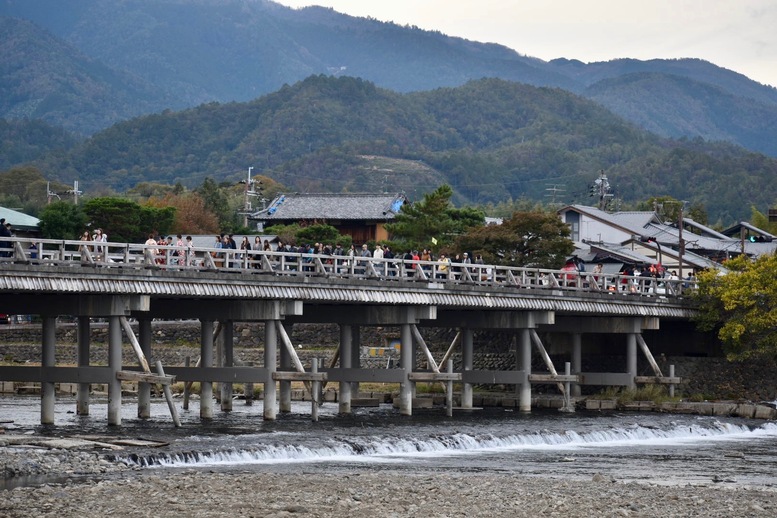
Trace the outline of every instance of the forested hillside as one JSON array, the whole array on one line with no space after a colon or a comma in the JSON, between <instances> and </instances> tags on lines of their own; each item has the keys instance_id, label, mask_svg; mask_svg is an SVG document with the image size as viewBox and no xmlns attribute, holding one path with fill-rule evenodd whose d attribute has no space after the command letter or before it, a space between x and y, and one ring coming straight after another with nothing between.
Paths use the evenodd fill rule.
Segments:
<instances>
[{"instance_id":1,"label":"forested hillside","mask_svg":"<svg viewBox=\"0 0 777 518\"><path fill-rule=\"evenodd\" d=\"M569 58L545 62L500 45L475 42L413 27L348 16L318 6L295 10L267 0L3 0L0 4L0 51L0 118L37 118L87 135L137 115L189 108L210 102L249 101L315 74L359 77L400 93L460 85L489 76L539 86L560 87L593 99L636 124L665 136L727 140L749 149L777 156L777 89L761 85L737 73L697 59L659 60L624 59L587 64Z\"/></svg>"},{"instance_id":2,"label":"forested hillside","mask_svg":"<svg viewBox=\"0 0 777 518\"><path fill-rule=\"evenodd\" d=\"M459 202L476 203L499 202L509 197L542 199L550 184L566 189L559 202L588 202L588 186L601 169L608 174L619 198L630 203L666 194L706 206L713 220L728 222L750 214L749 202L763 208L775 201L777 161L727 144L663 140L626 122L596 104L559 89L538 88L496 79L473 81L461 87L406 94L394 93L357 78L314 76L249 103L209 104L190 110L148 116L115 125L74 148L67 156L57 152L40 162L41 169L63 181L79 179L86 188L97 183L122 190L144 180L196 186L209 176L219 181L241 179L247 167L299 191L326 191L403 190L413 195L445 181L454 188Z\"/></svg>"}]
</instances>

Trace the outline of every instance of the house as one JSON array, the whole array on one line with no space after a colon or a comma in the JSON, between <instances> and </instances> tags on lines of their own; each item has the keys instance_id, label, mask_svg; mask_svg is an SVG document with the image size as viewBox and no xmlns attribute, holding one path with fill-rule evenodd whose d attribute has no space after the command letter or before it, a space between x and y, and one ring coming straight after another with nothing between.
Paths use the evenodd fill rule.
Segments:
<instances>
[{"instance_id":1,"label":"house","mask_svg":"<svg viewBox=\"0 0 777 518\"><path fill-rule=\"evenodd\" d=\"M392 222L406 200L404 194L353 194L349 193L331 194L305 194L296 193L278 195L268 207L249 216L250 220L257 222L257 227L261 230L273 225L305 224L327 224L333 226L343 235L350 235L355 243L388 240L389 234L384 225Z\"/></svg>"},{"instance_id":2,"label":"house","mask_svg":"<svg viewBox=\"0 0 777 518\"><path fill-rule=\"evenodd\" d=\"M0 207L0 219L4 219L5 223L10 223L14 234L20 237L32 237L40 235L39 219L21 212L10 209L4 207Z\"/></svg>"},{"instance_id":3,"label":"house","mask_svg":"<svg viewBox=\"0 0 777 518\"><path fill-rule=\"evenodd\" d=\"M628 264L645 264L660 263L670 270L682 270L708 268L721 268L720 264L732 257L744 253L754 257L777 249L777 242L771 243L771 234L746 224L748 234L762 237L754 242L741 238L744 232L734 227L728 231L718 232L689 218L682 219L682 225L663 222L655 212L643 211L633 211L609 213L594 207L579 205L569 205L557 211L562 220L570 225L571 237L578 245L577 257L585 263L604 262Z\"/></svg>"}]
</instances>

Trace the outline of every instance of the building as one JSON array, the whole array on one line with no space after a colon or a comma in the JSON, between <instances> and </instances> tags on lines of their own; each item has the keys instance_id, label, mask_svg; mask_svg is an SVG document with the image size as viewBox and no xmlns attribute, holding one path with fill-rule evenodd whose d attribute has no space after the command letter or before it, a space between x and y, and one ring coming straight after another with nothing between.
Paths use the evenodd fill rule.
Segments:
<instances>
[{"instance_id":1,"label":"building","mask_svg":"<svg viewBox=\"0 0 777 518\"><path fill-rule=\"evenodd\" d=\"M10 209L4 207L0 207L0 219L6 220L5 223L10 223L12 227L12 231L19 236L37 236L40 234L39 219L21 212Z\"/></svg>"},{"instance_id":2,"label":"building","mask_svg":"<svg viewBox=\"0 0 777 518\"><path fill-rule=\"evenodd\" d=\"M754 257L777 250L777 241L772 242L773 236L744 222L723 232L718 232L689 218L682 219L682 228L676 223L667 224L653 211L633 211L609 213L594 207L579 205L568 205L557 211L562 220L570 225L571 237L578 247L577 258L585 263L604 262L627 264L643 265L660 263L669 270L683 270L685 274L689 269L718 268L728 259L743 253ZM745 236L759 236L754 240L746 239Z\"/></svg>"},{"instance_id":3,"label":"building","mask_svg":"<svg viewBox=\"0 0 777 518\"><path fill-rule=\"evenodd\" d=\"M332 194L295 194L281 194L273 200L266 209L254 213L248 218L257 223L257 228L261 231L270 226L297 224L305 225L316 224L327 224L333 226L343 235L350 235L355 243L364 243L368 241L381 241L390 238L385 225L392 222L406 200L404 194L352 194L348 193Z\"/></svg>"}]
</instances>

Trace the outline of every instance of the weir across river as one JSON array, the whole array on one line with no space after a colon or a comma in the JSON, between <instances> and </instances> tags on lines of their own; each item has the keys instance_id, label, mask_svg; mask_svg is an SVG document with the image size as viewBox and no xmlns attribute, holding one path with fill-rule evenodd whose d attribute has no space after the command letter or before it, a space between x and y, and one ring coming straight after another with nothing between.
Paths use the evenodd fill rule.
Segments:
<instances>
[{"instance_id":1,"label":"weir across river","mask_svg":"<svg viewBox=\"0 0 777 518\"><path fill-rule=\"evenodd\" d=\"M121 382L138 381L138 416L149 417L150 383L169 385L171 380L201 383L200 415L204 420L213 417L213 382L222 383L222 409L229 410L232 383L256 383L264 385L264 418L270 420L290 408L291 381L339 383L339 411L348 413L358 382L400 383L399 412L410 416L415 383L433 381L461 383L461 408L472 408L472 386L478 384L515 384L520 410L530 412L532 383L557 385L565 396L579 394L580 385L635 387L637 383L679 383L679 379L661 372L641 331L658 329L662 320L687 320L695 313L688 295L695 287L689 281L474 264L453 264L441 269L439 262L203 248L180 249L168 246L10 238L11 247L0 251L0 313L38 315L42 321L41 366L0 366L0 381L41 382L41 424L54 424L55 382L79 383L77 412L89 412L89 384L108 384L108 425L120 425ZM198 366L154 368L151 326L152 319L199 319L201 356ZM289 325L309 322L337 324L341 332L336 361L314 373L301 364L288 337ZM476 330L506 330L516 335L516 371L473 370ZM360 363L360 329L365 326L397 326L401 344L398 369L365 368ZM623 334L626 363L622 372L582 372L583 334ZM237 322L264 322L264 366L235 366L233 354L233 324ZM61 315L78 319L78 366L56 366L56 321ZM90 325L94 317L108 321L108 366L89 365ZM568 335L569 372L559 373L542 343L540 332ZM425 344L422 331L429 326L459 330L447 353L438 362ZM140 367L129 369L122 365L123 335L135 349ZM652 368L652 376L637 376L638 348ZM459 351L463 362L458 372L447 372L446 363L453 351ZM541 356L547 371L531 372L532 348ZM415 358L424 353L429 368L419 371ZM130 319L137 320L137 337L130 325Z\"/></svg>"}]
</instances>

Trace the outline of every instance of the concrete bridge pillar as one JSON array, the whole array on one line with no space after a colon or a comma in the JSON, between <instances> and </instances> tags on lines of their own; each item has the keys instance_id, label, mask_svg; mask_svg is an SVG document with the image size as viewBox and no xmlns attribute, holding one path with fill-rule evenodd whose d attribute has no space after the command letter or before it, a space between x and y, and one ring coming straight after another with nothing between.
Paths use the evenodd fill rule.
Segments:
<instances>
[{"instance_id":1,"label":"concrete bridge pillar","mask_svg":"<svg viewBox=\"0 0 777 518\"><path fill-rule=\"evenodd\" d=\"M109 320L108 339L108 364L110 371L110 380L108 384L108 426L117 426L121 425L121 403L122 399L121 388L121 383L117 376L122 367L122 330L119 315L112 315L107 319Z\"/></svg>"},{"instance_id":2,"label":"concrete bridge pillar","mask_svg":"<svg viewBox=\"0 0 777 518\"><path fill-rule=\"evenodd\" d=\"M290 413L292 401L291 392L291 381L278 381L279 391L279 412L284 413ZM292 364L292 359L287 347L280 347L279 352L280 360L280 369L284 371L291 370ZM285 329L288 336L291 337L291 324L288 324L281 322Z\"/></svg>"},{"instance_id":3,"label":"concrete bridge pillar","mask_svg":"<svg viewBox=\"0 0 777 518\"><path fill-rule=\"evenodd\" d=\"M517 348L518 360L518 368L523 371L523 379L518 389L519 393L519 411L524 412L531 412L531 386L529 380L529 376L531 373L531 334L530 329L519 329L519 343Z\"/></svg>"},{"instance_id":4,"label":"concrete bridge pillar","mask_svg":"<svg viewBox=\"0 0 777 518\"><path fill-rule=\"evenodd\" d=\"M582 333L572 333L572 373L578 375L582 372ZM571 385L571 395L575 397L581 396L581 386L578 382Z\"/></svg>"},{"instance_id":5,"label":"concrete bridge pillar","mask_svg":"<svg viewBox=\"0 0 777 518\"><path fill-rule=\"evenodd\" d=\"M232 367L234 363L234 324L232 320L222 321L222 352L221 365L224 367ZM220 383L221 393L221 410L225 412L230 412L233 408L233 387L232 383Z\"/></svg>"},{"instance_id":6,"label":"concrete bridge pillar","mask_svg":"<svg viewBox=\"0 0 777 518\"><path fill-rule=\"evenodd\" d=\"M340 365L342 369L349 369L353 368L353 327L349 325L341 324L339 329L340 333ZM350 382L342 381L339 384L338 412L346 414L351 413L352 391L352 386Z\"/></svg>"},{"instance_id":7,"label":"concrete bridge pillar","mask_svg":"<svg viewBox=\"0 0 777 518\"><path fill-rule=\"evenodd\" d=\"M637 333L627 333L627 339L626 355L627 365L627 373L629 374L628 387L630 389L636 389L635 377L637 376Z\"/></svg>"},{"instance_id":8,"label":"concrete bridge pillar","mask_svg":"<svg viewBox=\"0 0 777 518\"><path fill-rule=\"evenodd\" d=\"M467 371L472 371L474 366L474 359L473 330L469 328L461 328L461 335L462 359L462 372ZM471 383L463 383L461 397L461 407L467 409L473 408L473 388Z\"/></svg>"},{"instance_id":9,"label":"concrete bridge pillar","mask_svg":"<svg viewBox=\"0 0 777 518\"><path fill-rule=\"evenodd\" d=\"M267 379L264 385L263 418L267 420L275 420L277 413L277 404L276 400L277 396L276 387L276 383L272 378L272 374L277 371L277 363L278 359L277 348L277 333L275 320L265 320L265 367L267 371Z\"/></svg>"},{"instance_id":10,"label":"concrete bridge pillar","mask_svg":"<svg viewBox=\"0 0 777 518\"><path fill-rule=\"evenodd\" d=\"M406 377L413 371L413 349L412 345L413 339L411 327L411 323L404 323L400 325L400 338L401 342L400 357L400 367L405 371L405 376L400 386L400 399L399 410L401 415L412 415L412 382Z\"/></svg>"},{"instance_id":11,"label":"concrete bridge pillar","mask_svg":"<svg viewBox=\"0 0 777 518\"><path fill-rule=\"evenodd\" d=\"M54 367L56 363L56 316L44 315L42 323L42 367ZM54 382L41 382L41 424L54 424L55 418L55 386Z\"/></svg>"},{"instance_id":12,"label":"concrete bridge pillar","mask_svg":"<svg viewBox=\"0 0 777 518\"><path fill-rule=\"evenodd\" d=\"M77 319L77 363L78 367L88 367L90 364L89 352L90 354L90 318L87 316L79 316ZM76 414L84 416L89 415L89 405L90 383L79 383L77 388L76 409Z\"/></svg>"},{"instance_id":13,"label":"concrete bridge pillar","mask_svg":"<svg viewBox=\"0 0 777 518\"><path fill-rule=\"evenodd\" d=\"M151 354L152 330L150 317L145 315L137 318L138 324L138 342L143 353L152 366L154 363ZM138 382L138 418L143 419L148 419L151 415L151 406L150 402L151 388L151 384L144 382Z\"/></svg>"},{"instance_id":14,"label":"concrete bridge pillar","mask_svg":"<svg viewBox=\"0 0 777 518\"><path fill-rule=\"evenodd\" d=\"M212 320L205 320L201 319L201 357L200 368L205 369L212 368L214 363L213 338L214 324ZM209 381L201 381L200 404L200 419L213 419L213 383Z\"/></svg>"}]
</instances>

